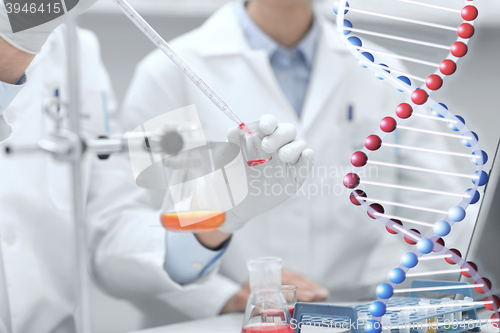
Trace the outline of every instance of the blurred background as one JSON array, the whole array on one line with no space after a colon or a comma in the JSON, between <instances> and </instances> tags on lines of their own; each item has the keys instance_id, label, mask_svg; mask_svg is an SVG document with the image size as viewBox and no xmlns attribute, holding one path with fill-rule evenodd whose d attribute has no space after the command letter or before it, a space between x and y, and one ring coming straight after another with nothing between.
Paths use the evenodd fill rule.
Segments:
<instances>
[{"instance_id":1,"label":"blurred background","mask_svg":"<svg viewBox=\"0 0 500 333\"><path fill-rule=\"evenodd\" d=\"M496 0L480 0L475 2L480 12L476 26L476 33L469 45L469 55L459 63L460 69L456 75L451 76L445 87L433 96L435 100L444 101L453 112L463 116L467 121L467 125L479 135L483 149L492 157L499 139L500 111L496 103L500 89L500 64L496 62L500 51L500 3ZM143 57L154 49L153 45L117 8L111 1L102 0L89 11L79 18L79 25L95 32L100 41L103 60L110 74L119 103L123 100L137 64ZM229 0L130 0L131 5L168 41L199 26L214 12ZM115 333L132 331L138 328L141 318L139 313L127 303L104 294L94 285L91 294L94 328L95 333ZM316 0L317 11L334 21L336 16L330 10L331 1ZM447 17L418 17L419 13L414 13L416 18L446 23ZM438 0L438 5L457 7L457 0ZM378 2L371 0L366 0L367 8L376 6ZM396 27L384 22L384 30L389 31ZM177 318L170 318L174 323ZM218 93L225 96L223 91Z\"/></svg>"}]
</instances>

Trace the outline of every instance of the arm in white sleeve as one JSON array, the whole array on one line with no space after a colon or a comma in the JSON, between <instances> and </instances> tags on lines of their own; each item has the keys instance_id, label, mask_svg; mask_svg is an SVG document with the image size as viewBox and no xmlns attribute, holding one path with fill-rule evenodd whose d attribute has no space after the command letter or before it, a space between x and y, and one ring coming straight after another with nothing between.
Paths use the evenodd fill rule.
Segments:
<instances>
[{"instance_id":1,"label":"arm in white sleeve","mask_svg":"<svg viewBox=\"0 0 500 333\"><path fill-rule=\"evenodd\" d=\"M163 191L141 189L135 184L128 159L123 156L112 156L108 161L95 161L92 172L88 205L88 228L92 268L93 275L100 287L116 297L127 299L143 308L145 303L160 303L166 310L173 308L193 319L218 315L229 299L241 289L240 285L218 274L219 259L212 264L209 260L206 271L201 273L195 280L188 284L182 285L176 282L165 270L165 243L168 239L160 221L160 204ZM174 248L169 255L181 254ZM193 255L188 251L183 257L187 259Z\"/></svg>"},{"instance_id":2,"label":"arm in white sleeve","mask_svg":"<svg viewBox=\"0 0 500 333\"><path fill-rule=\"evenodd\" d=\"M207 275L213 271L217 262L226 250L229 243L229 239L224 242L217 250L211 250L203 246L192 233L167 232L166 251L164 268L172 279L181 285L187 284Z\"/></svg>"},{"instance_id":3,"label":"arm in white sleeve","mask_svg":"<svg viewBox=\"0 0 500 333\"><path fill-rule=\"evenodd\" d=\"M149 190L141 189L135 184L129 158L125 156L112 155L108 161L96 161L92 172L89 198L88 219L90 227L89 238L92 254L92 267L94 276L102 288L117 297L125 298L135 304L147 302L163 304L166 311L173 308L192 318L196 318L218 315L229 300L240 291L241 285L217 273L221 260L217 260L192 282L182 285L176 282L165 269L167 232L162 227L160 221L160 211L164 190ZM167 72L156 73L165 59L159 56L152 59L159 64L149 62L140 64L124 101L121 113L118 118L123 130L131 130L160 114L189 104L182 92L183 73L178 71L173 64ZM168 250L171 259L177 250ZM170 80L161 80L166 76Z\"/></svg>"},{"instance_id":4,"label":"arm in white sleeve","mask_svg":"<svg viewBox=\"0 0 500 333\"><path fill-rule=\"evenodd\" d=\"M8 106L20 91L24 85L26 81L26 75L24 74L16 84L10 84L0 81L0 142L4 141L9 137L12 132L11 126L7 122L2 113Z\"/></svg>"}]
</instances>

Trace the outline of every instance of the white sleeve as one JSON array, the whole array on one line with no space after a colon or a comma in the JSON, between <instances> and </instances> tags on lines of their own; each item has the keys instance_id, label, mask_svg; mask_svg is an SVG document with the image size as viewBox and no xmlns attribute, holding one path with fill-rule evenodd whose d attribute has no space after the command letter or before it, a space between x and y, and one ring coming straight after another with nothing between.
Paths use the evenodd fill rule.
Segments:
<instances>
[{"instance_id":1,"label":"white sleeve","mask_svg":"<svg viewBox=\"0 0 500 333\"><path fill-rule=\"evenodd\" d=\"M10 84L0 81L0 143L8 138L12 132L11 126L8 123L2 114L3 112L17 95L23 87L26 81L26 75L24 74L16 84Z\"/></svg>"},{"instance_id":2,"label":"white sleeve","mask_svg":"<svg viewBox=\"0 0 500 333\"><path fill-rule=\"evenodd\" d=\"M160 222L160 208L165 190L147 190L138 187L134 181L130 160L127 155L112 155L107 161L100 161L94 158L88 197L88 217L92 272L98 284L109 293L117 297L124 298L143 308L156 303L155 310L164 307L164 311L174 309L193 319L218 315L229 299L241 289L241 285L217 273L221 260L215 260L211 265L209 256L188 261L199 260L208 263L207 269L199 274L194 281L184 285L177 283L165 269L166 250L169 254L169 259L188 260L186 256L176 257L178 252L173 243L166 246L168 239L178 242L182 239L170 238ZM120 127L130 130L159 114L174 109L177 105L186 106L185 101L181 99L182 94L178 91L182 86L176 79L170 80L177 83L171 86L154 75L154 70L140 66L129 89L119 118ZM186 277L186 272L179 273L185 266L177 266L169 260L175 270L182 276ZM197 258L197 254L190 253L188 258ZM183 74L174 72L173 77Z\"/></svg>"},{"instance_id":3,"label":"white sleeve","mask_svg":"<svg viewBox=\"0 0 500 333\"><path fill-rule=\"evenodd\" d=\"M88 217L92 272L98 284L107 292L117 297L126 299L134 303L141 302L142 308L145 302L159 302L165 306L165 312L170 308L174 308L192 319L213 316L219 314L227 301L241 289L240 285L218 274L219 259L193 282L185 285L178 284L165 270L165 248L167 233L160 223L159 197L162 191L140 189L135 183L128 158L116 155L105 161L95 161L92 172L88 204ZM177 250L170 255L178 254ZM194 254L187 254L192 258Z\"/></svg>"}]
</instances>

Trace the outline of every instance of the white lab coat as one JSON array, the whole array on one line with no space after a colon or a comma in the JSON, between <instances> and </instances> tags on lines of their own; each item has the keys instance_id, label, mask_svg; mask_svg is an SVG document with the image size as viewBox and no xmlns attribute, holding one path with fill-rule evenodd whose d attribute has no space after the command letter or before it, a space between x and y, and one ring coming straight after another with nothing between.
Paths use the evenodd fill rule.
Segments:
<instances>
[{"instance_id":1,"label":"white lab coat","mask_svg":"<svg viewBox=\"0 0 500 333\"><path fill-rule=\"evenodd\" d=\"M267 113L274 114L280 121L294 124L298 130L298 135L315 151L316 165L309 179L298 194L274 209L252 220L241 230L236 232L223 259L220 273L232 279L237 287L247 281L246 259L273 255L283 258L284 268L298 272L327 287L335 300L375 297L374 293L366 293L374 284L384 281L389 270L398 265L401 254L411 249L400 237L388 234L380 224L367 218L364 209L350 205L346 189L342 185L342 178L350 166L349 157L351 153L362 148L365 137L376 131L379 121L386 115L392 114L398 103L407 97L374 77L368 70L359 68L353 56L344 48L332 24L321 19L321 33L309 88L300 120L280 88L265 51L250 49L231 3L220 9L199 28L171 42L174 49L236 112L245 121L252 121ZM122 120L128 130L159 114L191 104L196 104L208 140L225 140L227 129L234 125L158 49L149 55L139 64L123 106ZM406 164L419 165L423 163L419 154L410 154L392 149L383 149L375 155L379 161L394 162L404 158ZM397 175L391 168L371 168L371 180L393 182ZM372 188L369 193L372 197L394 200L396 194L393 190ZM419 144L414 134L399 133L400 141L406 144ZM434 187L430 176L418 181L422 187ZM410 192L414 204L427 197ZM428 145L439 145L443 141L437 136ZM436 162L435 167L446 169L449 165L444 162ZM349 106L353 108L353 120L348 119ZM212 304L213 300L204 300L200 297L195 301ZM395 209L386 208L386 213L396 213ZM230 297L221 291L220 298ZM388 142L396 140L393 134ZM426 124L430 128L435 124Z\"/></svg>"},{"instance_id":2,"label":"white lab coat","mask_svg":"<svg viewBox=\"0 0 500 333\"><path fill-rule=\"evenodd\" d=\"M69 164L56 161L47 154L18 155L10 157L1 154L0 159L0 243L2 249L11 325L10 333L74 333L75 287L75 273L74 230L71 212L71 185ZM165 249L165 234L162 228L149 228L159 220L158 212L150 210L142 211L138 217L129 206L124 217L115 212L113 222L101 213L122 199L120 190L125 188L130 193L137 189L143 194L135 185L128 161L115 155L106 161L99 161L96 156L87 156L83 163L83 191L88 200L88 234L91 269L99 285L115 296L127 298L139 306L148 303L141 309L149 314L163 316L166 301L181 318L190 318L187 314L202 313L207 309L186 306L184 294L190 299L190 292L208 297L225 286L224 278L216 277L198 288L196 283L183 288L171 280L163 268ZM14 128L10 139L12 143L43 138L53 129L54 123L42 110L42 101L54 95L55 88L59 89L63 102L68 100L68 89L66 83L66 54L63 28L59 28L51 36L41 52L27 70L28 83L3 114ZM109 77L101 61L99 43L92 32L78 28L82 104L81 128L85 135L95 138L106 133L116 107ZM108 186L114 179L109 174L119 177L117 192L110 192ZM153 324L146 316L145 327ZM172 298L165 296L170 291Z\"/></svg>"},{"instance_id":3,"label":"white lab coat","mask_svg":"<svg viewBox=\"0 0 500 333\"><path fill-rule=\"evenodd\" d=\"M71 181L69 164L55 161L49 154L37 154L6 156L2 153L0 160L0 232L9 307L12 333L43 332L73 332L73 315L75 303L75 270L74 231L71 215ZM59 28L51 36L41 52L27 70L28 83L3 113L14 130L9 140L13 143L39 139L47 135L54 127L54 123L42 110L42 103L46 98L54 96L55 89L59 89L63 101L68 99L69 93L66 82L66 53L63 28ZM79 30L81 52L79 53L82 68L91 69L82 71L82 91L84 98L82 114L82 129L90 135L105 134L105 111L116 108L114 101L109 78L100 60L99 45L95 36L89 31ZM83 167L84 188L87 193L89 175L94 158L85 159Z\"/></svg>"}]
</instances>

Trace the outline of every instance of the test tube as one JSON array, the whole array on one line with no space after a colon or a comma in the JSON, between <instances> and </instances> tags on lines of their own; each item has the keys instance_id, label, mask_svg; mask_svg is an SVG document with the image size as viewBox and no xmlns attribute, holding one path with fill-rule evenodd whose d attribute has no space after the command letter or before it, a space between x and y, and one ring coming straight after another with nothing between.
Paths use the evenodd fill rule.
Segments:
<instances>
[{"instance_id":1,"label":"test tube","mask_svg":"<svg viewBox=\"0 0 500 333\"><path fill-rule=\"evenodd\" d=\"M427 320L425 319L421 321L419 321L418 326L418 333L425 333L427 332L427 328L425 325L427 324ZM425 317L427 312L426 313L426 309L420 308L418 308L416 309L417 317ZM424 305L421 300L419 303L419 305Z\"/></svg>"},{"instance_id":2,"label":"test tube","mask_svg":"<svg viewBox=\"0 0 500 333\"><path fill-rule=\"evenodd\" d=\"M427 333L436 333L437 322L437 318L434 316L433 317L426 319L427 329ZM432 308L428 307L430 308L424 308L426 312L426 316L430 316L436 314L436 308ZM430 300L428 299L422 299L419 303L420 306L429 306L430 304Z\"/></svg>"},{"instance_id":3,"label":"test tube","mask_svg":"<svg viewBox=\"0 0 500 333\"><path fill-rule=\"evenodd\" d=\"M427 333L436 333L437 325L437 317L435 316L437 312L436 308L428 308L427 311L427 315L435 315L432 317L427 319L427 322L429 326L427 328Z\"/></svg>"},{"instance_id":4,"label":"test tube","mask_svg":"<svg viewBox=\"0 0 500 333\"><path fill-rule=\"evenodd\" d=\"M464 297L464 299L460 302L463 303L469 303L474 302L474 299L471 297ZM460 306L460 310L459 313L460 317L458 318L457 319L457 320L462 321L463 319L463 313L462 315L463 310L463 306L464 305Z\"/></svg>"},{"instance_id":5,"label":"test tube","mask_svg":"<svg viewBox=\"0 0 500 333\"><path fill-rule=\"evenodd\" d=\"M399 324L398 322L399 329L399 333L410 333L410 316L413 311L409 311L407 310L405 311L401 311L399 314Z\"/></svg>"},{"instance_id":6,"label":"test tube","mask_svg":"<svg viewBox=\"0 0 500 333\"><path fill-rule=\"evenodd\" d=\"M382 318L381 322L383 328L382 333L391 333L392 323L390 315L384 315Z\"/></svg>"},{"instance_id":7,"label":"test tube","mask_svg":"<svg viewBox=\"0 0 500 333\"><path fill-rule=\"evenodd\" d=\"M444 326L446 330L452 330L453 328L453 313L443 314L444 325L445 324ZM453 311L453 306L450 306L447 304L451 304L451 299L449 298L442 298L441 300L441 304L446 305L448 305L449 306L443 306L443 310L446 312L447 311Z\"/></svg>"},{"instance_id":8,"label":"test tube","mask_svg":"<svg viewBox=\"0 0 500 333\"><path fill-rule=\"evenodd\" d=\"M462 307L460 303L463 303L463 300L455 300L454 303L455 304L453 307L454 315L454 319L459 322L462 320Z\"/></svg>"}]
</instances>

